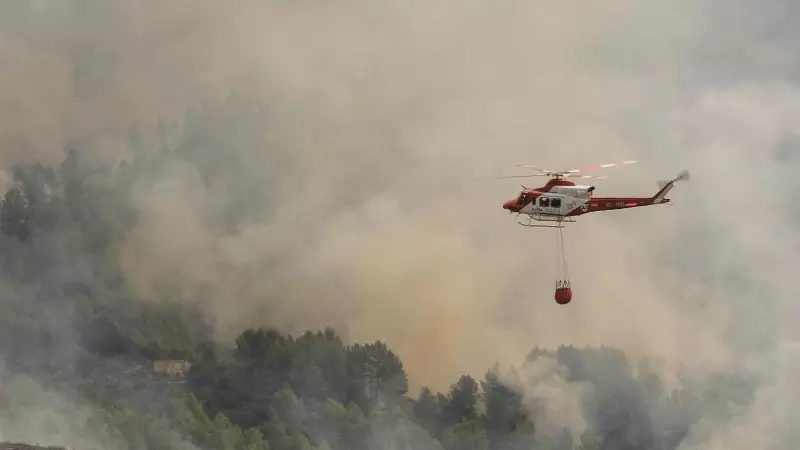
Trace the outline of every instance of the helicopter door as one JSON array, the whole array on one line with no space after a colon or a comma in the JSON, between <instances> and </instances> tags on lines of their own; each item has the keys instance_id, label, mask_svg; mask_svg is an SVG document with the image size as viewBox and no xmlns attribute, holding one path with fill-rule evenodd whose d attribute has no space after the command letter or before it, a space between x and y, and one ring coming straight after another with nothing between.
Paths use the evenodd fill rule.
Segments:
<instances>
[{"instance_id":1,"label":"helicopter door","mask_svg":"<svg viewBox=\"0 0 800 450\"><path fill-rule=\"evenodd\" d=\"M551 198L550 199L550 208L552 213L555 214L561 214L562 198L558 197L553 197Z\"/></svg>"},{"instance_id":2,"label":"helicopter door","mask_svg":"<svg viewBox=\"0 0 800 450\"><path fill-rule=\"evenodd\" d=\"M540 196L538 200L538 205L541 209L542 213L549 214L559 214L561 209L562 199L558 197Z\"/></svg>"}]
</instances>

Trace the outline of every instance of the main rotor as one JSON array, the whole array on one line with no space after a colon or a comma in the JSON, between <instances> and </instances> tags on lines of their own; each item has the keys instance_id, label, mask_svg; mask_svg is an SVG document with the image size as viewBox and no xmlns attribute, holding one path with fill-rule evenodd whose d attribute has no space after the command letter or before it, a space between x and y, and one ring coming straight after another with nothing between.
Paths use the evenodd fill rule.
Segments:
<instances>
[{"instance_id":1,"label":"main rotor","mask_svg":"<svg viewBox=\"0 0 800 450\"><path fill-rule=\"evenodd\" d=\"M596 179L608 178L605 175L601 176L585 175L581 174L584 172L602 169L617 166L634 164L640 162L635 160L629 160L616 163L596 165L562 171L553 171L541 168L537 166L522 164L520 163L514 164L518 167L536 170L538 173L523 175L502 176L497 178L522 178L540 176L545 176L557 180L563 180L567 178Z\"/></svg>"}]
</instances>

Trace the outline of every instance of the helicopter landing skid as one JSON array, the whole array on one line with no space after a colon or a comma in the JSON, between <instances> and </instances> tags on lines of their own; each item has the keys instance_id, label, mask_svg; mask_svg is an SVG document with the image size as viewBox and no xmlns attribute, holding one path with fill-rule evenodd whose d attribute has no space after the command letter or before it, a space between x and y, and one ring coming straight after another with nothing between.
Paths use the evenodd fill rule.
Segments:
<instances>
[{"instance_id":1,"label":"helicopter landing skid","mask_svg":"<svg viewBox=\"0 0 800 450\"><path fill-rule=\"evenodd\" d=\"M576 221L570 218L556 217L549 217L546 219L535 219L538 221L546 221L557 222L556 224L550 225L543 225L533 224L534 220L532 216L528 216L527 222L523 222L517 219L517 223L522 226L528 227L549 228L565 228L564 223L575 223Z\"/></svg>"}]
</instances>

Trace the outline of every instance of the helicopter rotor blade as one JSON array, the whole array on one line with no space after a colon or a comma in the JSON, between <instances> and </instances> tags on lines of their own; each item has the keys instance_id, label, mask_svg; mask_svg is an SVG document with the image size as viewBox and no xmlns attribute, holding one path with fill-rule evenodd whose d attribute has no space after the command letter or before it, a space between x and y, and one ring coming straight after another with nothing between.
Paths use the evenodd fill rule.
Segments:
<instances>
[{"instance_id":1,"label":"helicopter rotor blade","mask_svg":"<svg viewBox=\"0 0 800 450\"><path fill-rule=\"evenodd\" d=\"M551 177L557 175L561 175L566 178L594 179L604 179L609 177L605 175L601 176L591 175L582 175L573 173L563 174L553 173L555 174L536 174L518 175L500 176L495 178L501 179L508 178L517 178L540 177Z\"/></svg>"},{"instance_id":2,"label":"helicopter rotor blade","mask_svg":"<svg viewBox=\"0 0 800 450\"><path fill-rule=\"evenodd\" d=\"M523 178L539 176L552 177L577 178L588 179L601 179L608 178L606 175L602 176L582 175L584 172L619 166L634 164L640 162L636 160L628 160L614 163L589 166L563 171L553 171L541 168L537 166L518 163L514 164L518 167L540 171L539 173L524 175L515 175L494 177L498 179L511 178Z\"/></svg>"},{"instance_id":3,"label":"helicopter rotor blade","mask_svg":"<svg viewBox=\"0 0 800 450\"><path fill-rule=\"evenodd\" d=\"M530 174L526 175L519 175L501 176L495 177L496 179L517 178L524 178L542 176L551 176L548 174Z\"/></svg>"},{"instance_id":4,"label":"helicopter rotor blade","mask_svg":"<svg viewBox=\"0 0 800 450\"><path fill-rule=\"evenodd\" d=\"M518 163L514 165L518 167L537 170L544 175L564 175L577 173L581 173L618 166L628 165L640 162L636 160L626 160L626 161L588 166L579 168L562 171L553 171L541 168L537 166Z\"/></svg>"},{"instance_id":5,"label":"helicopter rotor blade","mask_svg":"<svg viewBox=\"0 0 800 450\"><path fill-rule=\"evenodd\" d=\"M578 175L574 173L569 173L563 176L569 178L593 179L604 179L609 177L604 175L603 176L583 175Z\"/></svg>"},{"instance_id":6,"label":"helicopter rotor blade","mask_svg":"<svg viewBox=\"0 0 800 450\"><path fill-rule=\"evenodd\" d=\"M542 173L545 174L551 174L555 172L553 172L549 170L540 168L536 166L522 164L520 163L516 163L515 166L525 168L537 170Z\"/></svg>"},{"instance_id":7,"label":"helicopter rotor blade","mask_svg":"<svg viewBox=\"0 0 800 450\"><path fill-rule=\"evenodd\" d=\"M580 173L607 168L618 166L634 164L640 162L635 160L629 160L627 161L618 162L614 163L597 165L589 166L581 168L568 170L563 173Z\"/></svg>"}]
</instances>

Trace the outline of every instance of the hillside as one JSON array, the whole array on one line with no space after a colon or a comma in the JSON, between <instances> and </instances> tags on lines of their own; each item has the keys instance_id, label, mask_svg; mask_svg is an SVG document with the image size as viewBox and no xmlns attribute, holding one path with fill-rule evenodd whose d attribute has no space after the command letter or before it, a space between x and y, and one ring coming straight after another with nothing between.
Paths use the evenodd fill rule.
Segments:
<instances>
[{"instance_id":1,"label":"hillside","mask_svg":"<svg viewBox=\"0 0 800 450\"><path fill-rule=\"evenodd\" d=\"M2 398L8 408L3 419L12 430L25 425L25 418L13 411L26 410L41 414L47 427L82 430L63 444L71 448L88 442L109 448L287 450L294 449L344 450L377 449L387 445L418 450L498 449L519 446L556 450L607 448L675 448L701 420L727 420L751 403L755 380L739 374L719 374L694 380L688 372L681 387L667 390L655 369L628 359L619 349L562 347L548 350L536 349L512 367L487 367L484 377L465 375L456 379L446 392L408 392L408 375L401 359L384 342L347 342L332 328L292 334L270 327L245 328L232 343L215 340L203 308L205 296L214 294L198 286L180 290L169 284L154 285L149 299L131 291L123 281L127 276L121 245L141 223L140 213L125 200L134 195L138 180L146 179L172 160L198 164L199 154L179 145L177 151L167 148L115 167L84 159L80 150L70 148L60 166L19 165L0 206L0 286L6 293L0 322L0 348L9 372ZM164 382L153 374L154 360L183 359L192 364L181 383ZM32 389L27 376L42 384L34 397L20 393ZM188 117L184 128L190 131L203 116ZM559 391L557 405L544 393L548 389ZM205 176L214 178L213 166ZM53 400L66 406L50 406Z\"/></svg>"},{"instance_id":2,"label":"hillside","mask_svg":"<svg viewBox=\"0 0 800 450\"><path fill-rule=\"evenodd\" d=\"M62 447L49 446L45 447L16 443L0 442L0 450L68 450Z\"/></svg>"}]
</instances>

